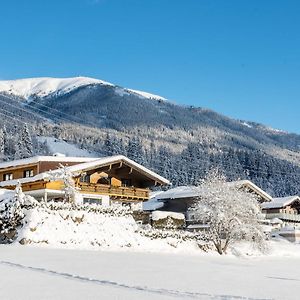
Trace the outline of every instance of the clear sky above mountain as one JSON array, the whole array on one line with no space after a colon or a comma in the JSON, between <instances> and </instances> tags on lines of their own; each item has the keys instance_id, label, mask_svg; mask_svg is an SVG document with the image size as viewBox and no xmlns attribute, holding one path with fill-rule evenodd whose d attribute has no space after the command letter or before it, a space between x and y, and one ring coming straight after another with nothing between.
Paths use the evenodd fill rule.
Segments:
<instances>
[{"instance_id":1,"label":"clear sky above mountain","mask_svg":"<svg viewBox=\"0 0 300 300\"><path fill-rule=\"evenodd\" d=\"M300 112L300 2L289 0L254 0L250 1L232 0L55 0L48 1L27 0L1 1L0 9L1 41L0 54L1 62L0 79L48 76L58 77L87 76L102 79L123 86L155 93L179 103L210 108L232 117L260 122L278 128L300 133L300 125L298 119Z\"/></svg>"}]
</instances>

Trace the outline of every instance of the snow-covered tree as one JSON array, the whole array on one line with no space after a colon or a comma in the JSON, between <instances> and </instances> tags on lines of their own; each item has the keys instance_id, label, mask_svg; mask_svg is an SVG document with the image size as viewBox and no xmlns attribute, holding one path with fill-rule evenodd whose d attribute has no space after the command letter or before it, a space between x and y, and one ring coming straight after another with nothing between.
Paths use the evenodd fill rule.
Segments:
<instances>
[{"instance_id":1,"label":"snow-covered tree","mask_svg":"<svg viewBox=\"0 0 300 300\"><path fill-rule=\"evenodd\" d=\"M0 129L0 160L1 162L4 158L5 152L4 154L5 148L5 135L4 130Z\"/></svg>"},{"instance_id":2,"label":"snow-covered tree","mask_svg":"<svg viewBox=\"0 0 300 300\"><path fill-rule=\"evenodd\" d=\"M72 174L68 169L68 167L61 165L60 164L60 168L57 171L52 173L50 177L50 180L55 181L59 180L63 181L64 186L63 191L64 189L64 197L65 201L71 203L75 204L79 204L82 203L82 198L79 192L79 188L77 188Z\"/></svg>"},{"instance_id":3,"label":"snow-covered tree","mask_svg":"<svg viewBox=\"0 0 300 300\"><path fill-rule=\"evenodd\" d=\"M253 241L262 250L265 245L265 237L259 222L261 212L256 197L252 194L237 188L234 184L226 182L226 178L217 171L213 169L206 179L201 182L198 188L199 198L190 210L196 220L210 226L204 234L205 238L212 242L219 254L226 253L228 246L234 242L242 240Z\"/></svg>"},{"instance_id":4,"label":"snow-covered tree","mask_svg":"<svg viewBox=\"0 0 300 300\"><path fill-rule=\"evenodd\" d=\"M16 158L19 159L25 158L29 157L33 155L33 148L31 135L30 135L27 124L25 124L22 131L18 141L16 154Z\"/></svg>"},{"instance_id":5,"label":"snow-covered tree","mask_svg":"<svg viewBox=\"0 0 300 300\"><path fill-rule=\"evenodd\" d=\"M141 140L137 137L133 137L133 138L129 140L129 142L127 146L127 156L131 159L143 165L144 163L145 165L145 155L142 144Z\"/></svg>"}]
</instances>

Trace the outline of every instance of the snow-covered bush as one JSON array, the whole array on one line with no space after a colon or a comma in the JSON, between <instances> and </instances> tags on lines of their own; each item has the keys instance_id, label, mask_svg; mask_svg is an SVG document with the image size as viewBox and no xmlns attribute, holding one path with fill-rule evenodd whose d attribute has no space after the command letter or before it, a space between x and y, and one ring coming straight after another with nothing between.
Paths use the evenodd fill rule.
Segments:
<instances>
[{"instance_id":1,"label":"snow-covered bush","mask_svg":"<svg viewBox=\"0 0 300 300\"><path fill-rule=\"evenodd\" d=\"M185 218L183 214L182 213L178 213L163 211L155 211L153 212L152 213L152 224L154 228L169 229L176 229L183 228L185 224Z\"/></svg>"},{"instance_id":2,"label":"snow-covered bush","mask_svg":"<svg viewBox=\"0 0 300 300\"><path fill-rule=\"evenodd\" d=\"M265 237L262 229L258 221L262 215L255 195L239 189L236 187L227 183L225 177L215 170L211 172L208 176L199 186L199 198L190 210L196 220L209 226L204 233L204 238L213 243L219 254L225 253L229 245L235 241L246 240L254 242L261 250L265 250Z\"/></svg>"},{"instance_id":3,"label":"snow-covered bush","mask_svg":"<svg viewBox=\"0 0 300 300\"><path fill-rule=\"evenodd\" d=\"M21 186L19 182L16 187L14 192L12 191L5 190L1 196L0 205L0 240L3 242L10 242L16 238L18 228L22 226L22 221L25 216L24 209L31 208L40 205L33 197L23 194Z\"/></svg>"}]
</instances>

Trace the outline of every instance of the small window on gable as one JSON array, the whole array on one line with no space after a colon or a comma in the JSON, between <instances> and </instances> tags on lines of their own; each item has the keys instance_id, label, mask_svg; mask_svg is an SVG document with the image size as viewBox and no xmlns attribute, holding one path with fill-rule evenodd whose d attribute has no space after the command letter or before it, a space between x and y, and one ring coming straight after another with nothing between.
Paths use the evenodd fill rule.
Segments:
<instances>
[{"instance_id":1,"label":"small window on gable","mask_svg":"<svg viewBox=\"0 0 300 300\"><path fill-rule=\"evenodd\" d=\"M3 175L3 179L4 181L13 180L13 174L11 173L7 173Z\"/></svg>"},{"instance_id":2,"label":"small window on gable","mask_svg":"<svg viewBox=\"0 0 300 300\"><path fill-rule=\"evenodd\" d=\"M23 176L25 178L33 177L34 175L33 169L29 169L31 170L25 170Z\"/></svg>"},{"instance_id":3,"label":"small window on gable","mask_svg":"<svg viewBox=\"0 0 300 300\"><path fill-rule=\"evenodd\" d=\"M132 186L132 182L131 179L121 179L121 182L123 187L127 187Z\"/></svg>"},{"instance_id":4,"label":"small window on gable","mask_svg":"<svg viewBox=\"0 0 300 300\"><path fill-rule=\"evenodd\" d=\"M82 175L80 178L80 182L89 183L90 183L90 175L86 174Z\"/></svg>"}]
</instances>

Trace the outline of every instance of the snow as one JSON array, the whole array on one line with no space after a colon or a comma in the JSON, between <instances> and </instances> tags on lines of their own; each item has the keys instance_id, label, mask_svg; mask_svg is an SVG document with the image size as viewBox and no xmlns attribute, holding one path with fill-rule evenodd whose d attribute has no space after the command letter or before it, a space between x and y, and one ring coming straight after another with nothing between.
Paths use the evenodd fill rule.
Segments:
<instances>
[{"instance_id":1,"label":"snow","mask_svg":"<svg viewBox=\"0 0 300 300\"><path fill-rule=\"evenodd\" d=\"M164 97L146 92L130 89L119 87L115 85L105 81L93 78L85 77L57 78L45 77L41 77L39 78L31 78L12 80L4 80L0 81L0 93L2 92L10 94L21 97L28 101L35 96L43 98L49 96L57 96L65 94L70 92L80 87L91 85L99 84L107 86L111 86L115 87L115 92L121 96L128 94L134 94L140 97L149 99L166 101Z\"/></svg>"},{"instance_id":2,"label":"snow","mask_svg":"<svg viewBox=\"0 0 300 300\"><path fill-rule=\"evenodd\" d=\"M156 211L152 212L152 220L156 221L170 217L174 219L184 220L185 218L184 214L180 213L171 212L165 211Z\"/></svg>"},{"instance_id":3,"label":"snow","mask_svg":"<svg viewBox=\"0 0 300 300\"><path fill-rule=\"evenodd\" d=\"M251 128L253 128L253 126L252 126L246 122L242 122L240 123L246 127Z\"/></svg>"},{"instance_id":4,"label":"snow","mask_svg":"<svg viewBox=\"0 0 300 300\"><path fill-rule=\"evenodd\" d=\"M101 80L85 77L61 78L39 77L41 78L31 78L14 80L0 81L0 92L4 92L22 97L29 101L32 96L44 97L52 95L59 95L67 93L82 86L97 84L107 85L111 86L112 84Z\"/></svg>"},{"instance_id":5,"label":"snow","mask_svg":"<svg viewBox=\"0 0 300 300\"><path fill-rule=\"evenodd\" d=\"M162 193L160 193L154 197L158 200L168 199L187 198L192 198L197 197L199 196L199 192L196 186L178 186L180 187L173 188L166 191Z\"/></svg>"},{"instance_id":6,"label":"snow","mask_svg":"<svg viewBox=\"0 0 300 300\"><path fill-rule=\"evenodd\" d=\"M173 188L161 193L158 194L153 198L157 200L173 199L188 198L195 198L199 196L199 188L196 186L178 186L180 187ZM241 180L237 181L229 182L226 184L234 186L239 188L240 187L247 186L249 187L261 195L263 195L265 199L271 201L272 197L249 180Z\"/></svg>"},{"instance_id":7,"label":"snow","mask_svg":"<svg viewBox=\"0 0 300 300\"><path fill-rule=\"evenodd\" d=\"M150 93L137 90L129 89L124 89L126 90L144 98L158 100L166 101L167 99L161 96L153 94Z\"/></svg>"},{"instance_id":8,"label":"snow","mask_svg":"<svg viewBox=\"0 0 300 300\"><path fill-rule=\"evenodd\" d=\"M5 199L10 198L14 196L14 191L5 189L0 189L0 202Z\"/></svg>"},{"instance_id":9,"label":"snow","mask_svg":"<svg viewBox=\"0 0 300 300\"><path fill-rule=\"evenodd\" d=\"M164 184L169 184L169 181L154 172L122 155L117 155L101 158L94 158L72 157L48 156L39 156L31 158L21 160L2 163L0 164L0 168L5 168L11 166L16 166L22 164L27 164L34 163L40 161L46 161L69 162L78 162L87 161L85 162L76 164L72 166L65 168L70 172L74 173L91 169L119 162L124 162L136 169L146 174L154 180L161 182ZM19 182L23 183L34 182L40 180L49 180L51 176L56 174L60 170L51 170L53 171L44 172L32 177L5 181L0 182L0 186L4 187L7 186L15 185Z\"/></svg>"},{"instance_id":10,"label":"snow","mask_svg":"<svg viewBox=\"0 0 300 300\"><path fill-rule=\"evenodd\" d=\"M249 180L238 180L236 181L228 182L228 184L234 185L234 186L239 188L242 187L247 187L251 188L251 190L255 191L255 192L263 197L266 201L270 201L272 200L272 196L267 193L252 182Z\"/></svg>"},{"instance_id":11,"label":"snow","mask_svg":"<svg viewBox=\"0 0 300 300\"><path fill-rule=\"evenodd\" d=\"M157 199L153 198L154 199L151 199L147 201L143 202L143 210L147 211L151 211L159 209L163 207L164 207L164 203L163 202L159 202Z\"/></svg>"},{"instance_id":12,"label":"snow","mask_svg":"<svg viewBox=\"0 0 300 300\"><path fill-rule=\"evenodd\" d=\"M62 140L57 139L53 137L40 136L38 139L40 143L46 142L49 150L53 155L57 156L62 157L62 155L56 155L59 154L63 154L64 156L85 157L93 157L97 156L97 154L84 149L81 149L77 147L77 146Z\"/></svg>"},{"instance_id":13,"label":"snow","mask_svg":"<svg viewBox=\"0 0 300 300\"><path fill-rule=\"evenodd\" d=\"M156 100L167 101L167 99L161 96L153 94L150 93L137 90L130 89L118 87L117 88L116 86L115 91L119 96L124 97L122 96L133 94L139 97L145 98L148 99Z\"/></svg>"},{"instance_id":14,"label":"snow","mask_svg":"<svg viewBox=\"0 0 300 300\"><path fill-rule=\"evenodd\" d=\"M96 160L100 158L82 157L71 157L51 156L35 156L29 158L4 162L0 162L0 169L3 168L15 167L16 166L23 165L32 164L44 161L45 162L86 162Z\"/></svg>"},{"instance_id":15,"label":"snow","mask_svg":"<svg viewBox=\"0 0 300 300\"><path fill-rule=\"evenodd\" d=\"M299 298L300 266L300 257L287 254L291 251L300 253L300 247L284 243L278 243L277 247L281 244L281 250L277 252L280 256L247 257L221 256L213 254L186 255L182 254L135 252L92 251L40 248L42 247L1 245L0 272L0 298L12 300L17 299L31 300L44 299L63 299L67 300L82 299L119 299L126 300L155 299L159 300L174 299L229 300L256 299L295 300Z\"/></svg>"},{"instance_id":16,"label":"snow","mask_svg":"<svg viewBox=\"0 0 300 300\"><path fill-rule=\"evenodd\" d=\"M50 203L49 209L42 206L38 206L24 211L25 219L24 217L23 226L19 232L16 243L23 241L27 244L31 244L42 245L46 247L94 250L98 249L108 249L112 250L162 252L197 253L199 250L196 241L185 241L174 238L158 238L154 239L145 235L142 230L133 219L132 215L125 211L123 207L119 205L106 208L95 204L87 204L82 206L78 209L70 208L70 205L57 203Z\"/></svg>"},{"instance_id":17,"label":"snow","mask_svg":"<svg viewBox=\"0 0 300 300\"><path fill-rule=\"evenodd\" d=\"M270 202L262 203L261 206L264 209L278 208L282 208L288 205L289 205L295 201L300 201L300 197L298 196L288 196L290 197L275 198Z\"/></svg>"},{"instance_id":18,"label":"snow","mask_svg":"<svg viewBox=\"0 0 300 300\"><path fill-rule=\"evenodd\" d=\"M154 172L145 167L126 157L122 155L114 155L116 156L111 156L102 158L88 162L68 167L68 169L72 172L77 172L79 171L93 169L93 168L98 167L105 165L119 162L123 162L131 166L135 169L140 171L146 174L151 177L155 180L162 182L164 184L171 184L168 180Z\"/></svg>"}]
</instances>

